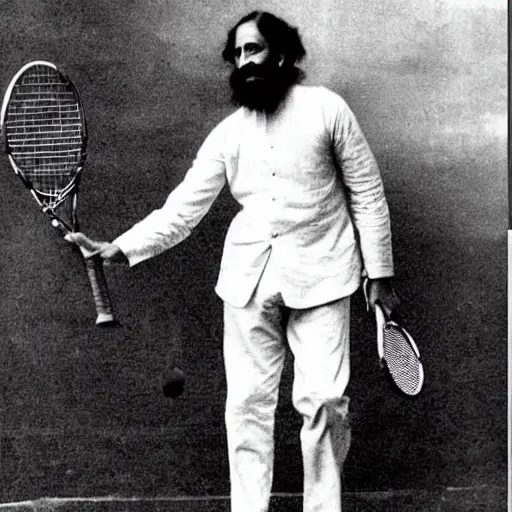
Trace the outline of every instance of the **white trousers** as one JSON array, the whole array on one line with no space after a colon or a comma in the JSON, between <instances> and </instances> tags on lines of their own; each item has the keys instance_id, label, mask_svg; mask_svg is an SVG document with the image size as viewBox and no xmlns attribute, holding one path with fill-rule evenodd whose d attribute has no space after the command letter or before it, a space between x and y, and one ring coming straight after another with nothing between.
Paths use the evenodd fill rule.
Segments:
<instances>
[{"instance_id":1,"label":"white trousers","mask_svg":"<svg viewBox=\"0 0 512 512\"><path fill-rule=\"evenodd\" d=\"M227 432L231 487L231 512L268 512L272 483L274 455L274 421L280 379L285 358L287 340L294 357L293 404L304 420L300 435L304 473L304 512L341 512L341 470L350 445L350 430L348 418L349 399L344 394L349 378L349 331L350 297L312 308L297 310L287 308L270 275L266 272L250 302L245 308L236 308L224 303L224 356L228 390L225 416Z\"/></svg>"}]
</instances>

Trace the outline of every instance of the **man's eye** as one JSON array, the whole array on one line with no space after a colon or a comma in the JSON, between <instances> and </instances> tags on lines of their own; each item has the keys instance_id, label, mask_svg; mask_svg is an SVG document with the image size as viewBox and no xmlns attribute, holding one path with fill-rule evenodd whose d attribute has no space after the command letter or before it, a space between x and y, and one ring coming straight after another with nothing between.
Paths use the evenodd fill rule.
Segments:
<instances>
[{"instance_id":1,"label":"man's eye","mask_svg":"<svg viewBox=\"0 0 512 512\"><path fill-rule=\"evenodd\" d=\"M246 52L249 54L255 54L261 51L261 47L258 45L248 45L246 49Z\"/></svg>"}]
</instances>

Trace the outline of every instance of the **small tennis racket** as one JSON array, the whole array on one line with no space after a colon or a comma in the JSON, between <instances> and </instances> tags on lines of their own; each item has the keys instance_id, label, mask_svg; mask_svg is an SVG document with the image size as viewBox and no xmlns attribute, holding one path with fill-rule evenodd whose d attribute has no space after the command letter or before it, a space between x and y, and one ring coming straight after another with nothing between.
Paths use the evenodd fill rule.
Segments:
<instances>
[{"instance_id":1,"label":"small tennis racket","mask_svg":"<svg viewBox=\"0 0 512 512\"><path fill-rule=\"evenodd\" d=\"M74 84L54 64L43 61L34 61L23 66L12 79L4 96L0 116L0 123L5 151L16 174L32 194L38 204L51 219L53 225L62 234L78 231L77 209L79 183L86 157L87 131L85 116L80 98ZM92 290L97 313L96 324L110 323L115 321L101 258L81 248Z\"/></svg>"},{"instance_id":2,"label":"small tennis racket","mask_svg":"<svg viewBox=\"0 0 512 512\"><path fill-rule=\"evenodd\" d=\"M404 396L415 397L422 391L424 383L424 370L419 350L410 333L399 323L386 317L385 313L379 304L375 304L374 309L376 323L378 356L384 372L390 383L393 390ZM363 289L368 309L370 309L369 302L368 288L369 280L364 280Z\"/></svg>"}]
</instances>

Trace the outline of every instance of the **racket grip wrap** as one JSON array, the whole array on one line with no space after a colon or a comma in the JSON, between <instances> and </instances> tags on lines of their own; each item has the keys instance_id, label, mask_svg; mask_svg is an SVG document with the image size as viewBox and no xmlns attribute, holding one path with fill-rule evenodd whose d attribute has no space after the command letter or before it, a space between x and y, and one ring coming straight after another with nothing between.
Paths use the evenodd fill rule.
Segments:
<instances>
[{"instance_id":1,"label":"racket grip wrap","mask_svg":"<svg viewBox=\"0 0 512 512\"><path fill-rule=\"evenodd\" d=\"M97 314L96 325L115 322L115 319L107 284L103 269L103 263L100 255L95 255L87 258L84 258L86 269L91 286Z\"/></svg>"}]
</instances>

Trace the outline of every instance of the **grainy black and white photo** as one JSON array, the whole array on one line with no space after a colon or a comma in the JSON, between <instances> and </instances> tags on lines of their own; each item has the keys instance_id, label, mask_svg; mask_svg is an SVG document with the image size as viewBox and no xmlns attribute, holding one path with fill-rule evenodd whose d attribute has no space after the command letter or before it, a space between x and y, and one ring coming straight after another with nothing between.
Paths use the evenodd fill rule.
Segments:
<instances>
[{"instance_id":1,"label":"grainy black and white photo","mask_svg":"<svg viewBox=\"0 0 512 512\"><path fill-rule=\"evenodd\" d=\"M508 156L508 6L505 0L283 0L0 0L0 188L0 512L505 512L512 504L507 318Z\"/></svg>"}]
</instances>

